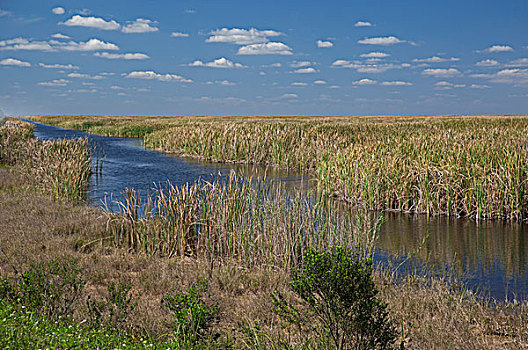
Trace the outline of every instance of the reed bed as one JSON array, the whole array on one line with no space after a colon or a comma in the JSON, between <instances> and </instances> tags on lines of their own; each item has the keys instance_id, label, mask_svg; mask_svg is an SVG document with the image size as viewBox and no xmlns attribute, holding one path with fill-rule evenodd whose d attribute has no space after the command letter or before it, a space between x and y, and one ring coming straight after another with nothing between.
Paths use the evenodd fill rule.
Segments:
<instances>
[{"instance_id":1,"label":"reed bed","mask_svg":"<svg viewBox=\"0 0 528 350\"><path fill-rule=\"evenodd\" d=\"M0 127L0 159L3 163L17 167L38 187L45 191L50 192L54 199L59 199L74 202L85 198L91 171L91 162L92 148L88 139L75 139L39 140L32 138L33 125L19 120L12 120Z\"/></svg>"},{"instance_id":2,"label":"reed bed","mask_svg":"<svg viewBox=\"0 0 528 350\"><path fill-rule=\"evenodd\" d=\"M528 117L456 117L349 118L310 120L301 118L242 121L238 119L172 118L126 118L122 120L115 117L41 117L41 121L54 122L61 126L72 126L101 134L119 136L126 134L123 130L131 130L144 138L146 146L166 152L218 162L232 162L261 164L312 171L317 174L319 190L371 210L384 210L441 215L465 216L477 219L528 220L527 161Z\"/></svg>"},{"instance_id":3,"label":"reed bed","mask_svg":"<svg viewBox=\"0 0 528 350\"><path fill-rule=\"evenodd\" d=\"M119 203L122 214L108 213L108 222L116 246L143 252L148 255L175 256L190 256L209 261L230 261L245 267L266 266L288 270L299 263L305 252L311 248L322 249L338 245L356 249L361 248L365 253L371 250L377 227L353 214L345 215L334 210L323 200L311 200L304 195L287 192L279 185L261 181L248 181L232 174L226 179L176 187L168 182L166 188L158 188L153 196L141 203L139 194L133 190L125 190L125 199Z\"/></svg>"}]
</instances>

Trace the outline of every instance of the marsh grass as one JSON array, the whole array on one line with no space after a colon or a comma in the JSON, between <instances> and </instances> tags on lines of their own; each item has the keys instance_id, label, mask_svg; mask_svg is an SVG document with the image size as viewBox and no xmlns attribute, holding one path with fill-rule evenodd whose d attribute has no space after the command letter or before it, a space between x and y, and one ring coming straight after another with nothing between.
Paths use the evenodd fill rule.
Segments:
<instances>
[{"instance_id":1,"label":"marsh grass","mask_svg":"<svg viewBox=\"0 0 528 350\"><path fill-rule=\"evenodd\" d=\"M33 117L37 120L60 126L89 131L104 135L143 137L146 146L166 152L218 162L233 162L261 164L306 170L316 173L319 190L371 210L386 210L437 215L467 216L476 219L497 219L517 221L528 221L528 164L527 151L528 117L433 117L325 118L280 117L274 118L222 118L96 117Z\"/></svg>"},{"instance_id":2,"label":"marsh grass","mask_svg":"<svg viewBox=\"0 0 528 350\"><path fill-rule=\"evenodd\" d=\"M109 227L116 246L143 252L149 255L174 256L190 256L209 261L235 261L243 267L264 266L288 270L298 264L307 250L312 248L323 249L337 245L367 251L371 250L378 229L375 217L368 221L362 216L335 210L332 204L323 198L311 197L285 190L282 185L260 180L253 181L241 178L232 173L225 179L218 179L213 182L203 182L175 187L170 182L163 188L159 188L142 203L136 191L127 189L124 194L125 199L118 203L122 214L107 213Z\"/></svg>"},{"instance_id":3,"label":"marsh grass","mask_svg":"<svg viewBox=\"0 0 528 350\"><path fill-rule=\"evenodd\" d=\"M91 163L92 149L88 139L78 139L38 140L33 138L33 125L17 119L9 119L0 128L0 161L5 164L16 166L40 189L50 192L54 198L72 202L81 200L85 198L91 171Z\"/></svg>"}]
</instances>

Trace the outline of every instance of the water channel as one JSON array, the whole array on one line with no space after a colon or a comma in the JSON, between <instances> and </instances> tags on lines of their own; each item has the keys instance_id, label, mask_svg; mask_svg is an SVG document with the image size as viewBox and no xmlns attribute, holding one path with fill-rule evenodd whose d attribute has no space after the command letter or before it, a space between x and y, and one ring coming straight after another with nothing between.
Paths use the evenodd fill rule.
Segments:
<instances>
[{"instance_id":1,"label":"water channel","mask_svg":"<svg viewBox=\"0 0 528 350\"><path fill-rule=\"evenodd\" d=\"M426 265L428 270L445 271L462 277L469 287L499 300L512 299L523 300L528 298L528 225L495 221L476 221L446 217L431 217L393 213L387 213L377 243L375 259L386 265L390 260L395 267L400 265L400 270L411 269L423 269ZM110 203L110 198L119 199L123 190L128 187L135 188L146 196L156 184L164 184L169 179L175 186L194 182L199 179L212 180L220 174L227 175L232 169L247 176L265 176L269 179L283 182L286 187L297 188L313 185L310 175L261 167L203 162L165 154L145 149L141 140L111 137L102 137L79 131L68 130L36 123L35 136L42 139L88 137L104 155L102 172L91 176L88 199L91 205L100 206L104 202ZM409 260L401 257L414 256Z\"/></svg>"}]
</instances>

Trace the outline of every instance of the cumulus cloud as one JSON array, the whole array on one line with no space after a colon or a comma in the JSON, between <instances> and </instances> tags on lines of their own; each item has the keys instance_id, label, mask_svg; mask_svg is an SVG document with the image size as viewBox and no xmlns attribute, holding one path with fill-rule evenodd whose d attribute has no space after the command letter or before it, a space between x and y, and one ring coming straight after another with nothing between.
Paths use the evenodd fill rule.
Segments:
<instances>
[{"instance_id":1,"label":"cumulus cloud","mask_svg":"<svg viewBox=\"0 0 528 350\"><path fill-rule=\"evenodd\" d=\"M134 71L123 75L127 78L143 79L150 80L155 80L167 82L173 81L178 82L190 83L192 80L183 77L179 75L169 73L163 74L157 73L153 71Z\"/></svg>"},{"instance_id":2,"label":"cumulus cloud","mask_svg":"<svg viewBox=\"0 0 528 350\"><path fill-rule=\"evenodd\" d=\"M421 73L424 75L438 77L450 77L455 76L460 74L460 71L455 68L449 68L445 69L443 68L439 68L437 69L426 69Z\"/></svg>"},{"instance_id":3,"label":"cumulus cloud","mask_svg":"<svg viewBox=\"0 0 528 350\"><path fill-rule=\"evenodd\" d=\"M62 7L56 7L52 9L52 12L57 15L61 15L65 13L65 9Z\"/></svg>"},{"instance_id":4,"label":"cumulus cloud","mask_svg":"<svg viewBox=\"0 0 528 350\"><path fill-rule=\"evenodd\" d=\"M77 26L84 27L95 28L103 30L119 30L122 26L114 20L107 21L102 18L96 17L91 16L85 17L78 15L74 15L73 17L64 22L58 23L67 26Z\"/></svg>"},{"instance_id":5,"label":"cumulus cloud","mask_svg":"<svg viewBox=\"0 0 528 350\"><path fill-rule=\"evenodd\" d=\"M368 27L372 26L372 23L367 21L358 21L353 25L356 27Z\"/></svg>"},{"instance_id":6,"label":"cumulus cloud","mask_svg":"<svg viewBox=\"0 0 528 350\"><path fill-rule=\"evenodd\" d=\"M312 62L308 61L295 61L291 63L290 62L290 67L297 68L306 67L312 65Z\"/></svg>"},{"instance_id":7,"label":"cumulus cloud","mask_svg":"<svg viewBox=\"0 0 528 350\"><path fill-rule=\"evenodd\" d=\"M478 89L484 89L491 88L491 87L487 85L477 84L473 84L469 87L471 88Z\"/></svg>"},{"instance_id":8,"label":"cumulus cloud","mask_svg":"<svg viewBox=\"0 0 528 350\"><path fill-rule=\"evenodd\" d=\"M215 81L210 81L205 84L211 85L216 84L224 86L232 86L236 85L236 83L226 80L220 80Z\"/></svg>"},{"instance_id":9,"label":"cumulus cloud","mask_svg":"<svg viewBox=\"0 0 528 350\"><path fill-rule=\"evenodd\" d=\"M446 81L441 81L434 84L436 85L437 89L444 90L448 90L454 88L463 88L467 86L464 84L456 84Z\"/></svg>"},{"instance_id":10,"label":"cumulus cloud","mask_svg":"<svg viewBox=\"0 0 528 350\"><path fill-rule=\"evenodd\" d=\"M189 64L189 66L198 67L220 68L228 69L239 68L245 68L245 66L239 63L235 63L229 60L224 57L213 60L212 62L205 62L198 60L195 61Z\"/></svg>"},{"instance_id":11,"label":"cumulus cloud","mask_svg":"<svg viewBox=\"0 0 528 350\"><path fill-rule=\"evenodd\" d=\"M297 99L298 97L298 95L294 93L286 93L279 97L279 99Z\"/></svg>"},{"instance_id":12,"label":"cumulus cloud","mask_svg":"<svg viewBox=\"0 0 528 350\"><path fill-rule=\"evenodd\" d=\"M189 37L189 34L188 33L178 32L172 32L170 36L171 37Z\"/></svg>"},{"instance_id":13,"label":"cumulus cloud","mask_svg":"<svg viewBox=\"0 0 528 350\"><path fill-rule=\"evenodd\" d=\"M61 39L70 39L70 37L61 33L56 33L51 36L52 38Z\"/></svg>"},{"instance_id":14,"label":"cumulus cloud","mask_svg":"<svg viewBox=\"0 0 528 350\"><path fill-rule=\"evenodd\" d=\"M307 86L308 84L304 82L292 82L291 85L294 86Z\"/></svg>"},{"instance_id":15,"label":"cumulus cloud","mask_svg":"<svg viewBox=\"0 0 528 350\"><path fill-rule=\"evenodd\" d=\"M151 58L147 55L142 53L129 53L119 54L104 52L98 52L93 54L95 56L108 59L115 59L136 60L142 60Z\"/></svg>"},{"instance_id":16,"label":"cumulus cloud","mask_svg":"<svg viewBox=\"0 0 528 350\"><path fill-rule=\"evenodd\" d=\"M7 16L11 14L11 12L4 10L0 9L0 17L2 17Z\"/></svg>"},{"instance_id":17,"label":"cumulus cloud","mask_svg":"<svg viewBox=\"0 0 528 350\"><path fill-rule=\"evenodd\" d=\"M61 43L55 43L59 49L67 51L86 51L109 50L119 50L118 46L112 43L105 42L101 40L93 38L85 42L77 42L71 41L65 44Z\"/></svg>"},{"instance_id":18,"label":"cumulus cloud","mask_svg":"<svg viewBox=\"0 0 528 350\"><path fill-rule=\"evenodd\" d=\"M123 26L121 30L124 33L130 34L133 33L138 33L157 32L159 29L153 25L157 23L152 21L148 19L146 19L138 18L138 19Z\"/></svg>"},{"instance_id":19,"label":"cumulus cloud","mask_svg":"<svg viewBox=\"0 0 528 350\"><path fill-rule=\"evenodd\" d=\"M317 80L313 81L313 84L319 85L323 85L327 84L327 82L323 80Z\"/></svg>"},{"instance_id":20,"label":"cumulus cloud","mask_svg":"<svg viewBox=\"0 0 528 350\"><path fill-rule=\"evenodd\" d=\"M316 43L318 48L330 48L334 46L334 44L330 41L317 40L317 42Z\"/></svg>"},{"instance_id":21,"label":"cumulus cloud","mask_svg":"<svg viewBox=\"0 0 528 350\"><path fill-rule=\"evenodd\" d=\"M414 85L410 82L402 81L383 81L385 82L381 82L380 85L385 86L410 86Z\"/></svg>"},{"instance_id":22,"label":"cumulus cloud","mask_svg":"<svg viewBox=\"0 0 528 350\"><path fill-rule=\"evenodd\" d=\"M367 62L342 60L337 60L332 63L332 68L350 68L355 70L360 73L382 73L388 70L393 69L401 69L410 67L410 65L406 63L399 64L385 63L380 63L382 64Z\"/></svg>"},{"instance_id":23,"label":"cumulus cloud","mask_svg":"<svg viewBox=\"0 0 528 350\"><path fill-rule=\"evenodd\" d=\"M353 80L352 85L373 85L377 84L377 81L366 78L355 81L354 82Z\"/></svg>"},{"instance_id":24,"label":"cumulus cloud","mask_svg":"<svg viewBox=\"0 0 528 350\"><path fill-rule=\"evenodd\" d=\"M266 42L268 43L254 44L240 47L237 53L239 55L265 55L269 54L282 55L292 55L292 49L284 43L278 42Z\"/></svg>"},{"instance_id":25,"label":"cumulus cloud","mask_svg":"<svg viewBox=\"0 0 528 350\"><path fill-rule=\"evenodd\" d=\"M12 58L5 58L7 59L0 60L0 65L9 66L28 67L29 67L32 65L28 62L27 62Z\"/></svg>"},{"instance_id":26,"label":"cumulus cloud","mask_svg":"<svg viewBox=\"0 0 528 350\"><path fill-rule=\"evenodd\" d=\"M100 75L96 75L94 76L86 74L80 73L69 73L67 76L71 78L87 79L94 80L100 80L105 79L104 77Z\"/></svg>"},{"instance_id":27,"label":"cumulus cloud","mask_svg":"<svg viewBox=\"0 0 528 350\"><path fill-rule=\"evenodd\" d=\"M62 79L55 79L57 80L53 80L45 82L39 82L38 85L45 86L57 87L58 86L66 86L69 82L68 80Z\"/></svg>"},{"instance_id":28,"label":"cumulus cloud","mask_svg":"<svg viewBox=\"0 0 528 350\"><path fill-rule=\"evenodd\" d=\"M508 69L504 69L495 73L491 74L473 74L472 77L489 79L491 82L502 83L519 84L523 84L528 83L528 69L514 68L510 68Z\"/></svg>"},{"instance_id":29,"label":"cumulus cloud","mask_svg":"<svg viewBox=\"0 0 528 350\"><path fill-rule=\"evenodd\" d=\"M491 59L486 59L481 61L480 61L475 64L478 66L495 66L499 65L499 62L495 60Z\"/></svg>"},{"instance_id":30,"label":"cumulus cloud","mask_svg":"<svg viewBox=\"0 0 528 350\"><path fill-rule=\"evenodd\" d=\"M460 59L455 57L445 58L437 56L433 56L428 58L414 59L411 61L415 62L434 63L448 62L452 62L459 61Z\"/></svg>"},{"instance_id":31,"label":"cumulus cloud","mask_svg":"<svg viewBox=\"0 0 528 350\"><path fill-rule=\"evenodd\" d=\"M505 45L494 45L490 47L483 50L477 51L478 52L490 53L507 52L513 52L514 50L511 46Z\"/></svg>"},{"instance_id":32,"label":"cumulus cloud","mask_svg":"<svg viewBox=\"0 0 528 350\"><path fill-rule=\"evenodd\" d=\"M226 28L215 30L210 32L210 37L206 39L206 42L229 43L241 45L261 44L269 42L269 37L274 37L282 35L282 33L272 30L260 30L253 28L248 30L239 28L234 28L230 29Z\"/></svg>"},{"instance_id":33,"label":"cumulus cloud","mask_svg":"<svg viewBox=\"0 0 528 350\"><path fill-rule=\"evenodd\" d=\"M266 67L277 68L282 67L282 64L278 62L276 63L274 63L266 65L262 65L261 67Z\"/></svg>"},{"instance_id":34,"label":"cumulus cloud","mask_svg":"<svg viewBox=\"0 0 528 350\"><path fill-rule=\"evenodd\" d=\"M300 68L293 71L293 73L298 74L308 74L315 73L319 72L315 69L311 67L306 67L308 68Z\"/></svg>"},{"instance_id":35,"label":"cumulus cloud","mask_svg":"<svg viewBox=\"0 0 528 350\"><path fill-rule=\"evenodd\" d=\"M394 36L388 36L386 37L376 37L366 38L358 41L359 44L378 45L390 45L408 42L404 40L402 40Z\"/></svg>"},{"instance_id":36,"label":"cumulus cloud","mask_svg":"<svg viewBox=\"0 0 528 350\"><path fill-rule=\"evenodd\" d=\"M390 56L391 55L383 52L372 52L365 54L361 54L360 57L365 58L385 58Z\"/></svg>"},{"instance_id":37,"label":"cumulus cloud","mask_svg":"<svg viewBox=\"0 0 528 350\"><path fill-rule=\"evenodd\" d=\"M48 51L84 51L107 50L118 50L119 48L117 45L97 39L91 39L85 42L76 42L72 41L66 42L54 40L46 41L34 41L23 38L16 38L14 39L4 40L0 41L0 50L25 50Z\"/></svg>"},{"instance_id":38,"label":"cumulus cloud","mask_svg":"<svg viewBox=\"0 0 528 350\"><path fill-rule=\"evenodd\" d=\"M528 66L528 58L520 58L515 60L514 60L505 65L508 67L523 67Z\"/></svg>"},{"instance_id":39,"label":"cumulus cloud","mask_svg":"<svg viewBox=\"0 0 528 350\"><path fill-rule=\"evenodd\" d=\"M39 63L39 66L48 69L65 69L70 70L75 69L79 69L79 67L71 64L63 65L65 64L51 64Z\"/></svg>"}]
</instances>

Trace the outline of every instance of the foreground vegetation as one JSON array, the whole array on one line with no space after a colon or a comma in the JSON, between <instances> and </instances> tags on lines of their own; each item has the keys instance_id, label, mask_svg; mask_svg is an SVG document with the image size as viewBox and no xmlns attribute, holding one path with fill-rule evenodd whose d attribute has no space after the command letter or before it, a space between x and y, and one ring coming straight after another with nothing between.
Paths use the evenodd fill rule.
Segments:
<instances>
[{"instance_id":1,"label":"foreground vegetation","mask_svg":"<svg viewBox=\"0 0 528 350\"><path fill-rule=\"evenodd\" d=\"M470 217L476 219L500 219L516 221L528 221L528 141L528 118L515 117L445 118L340 119L323 121L299 119L252 120L252 121L198 118L128 118L122 119L107 117L33 117L35 120L64 127L84 130L104 135L143 137L148 147L181 155L221 162L237 162L261 164L312 171L316 174L319 190L371 210L389 210L413 213L439 214Z\"/></svg>"},{"instance_id":2,"label":"foreground vegetation","mask_svg":"<svg viewBox=\"0 0 528 350\"><path fill-rule=\"evenodd\" d=\"M53 199L52 193L38 189L15 163L11 168L0 168L0 271L1 275L0 332L4 347L152 348L340 348L367 341L365 347L403 344L409 348L444 348L476 349L528 347L526 304L485 302L464 288L455 286L442 279L411 275L401 279L386 271L375 269L368 259L368 245L376 226L363 212L360 221L330 215L325 205L316 206L294 196L276 201L278 190L262 185L248 186L232 177L231 182L160 189L151 203L139 203L132 190L123 204L123 214L102 213L94 208ZM330 310L344 320L328 327L316 301L326 295L333 304ZM366 314L342 314L340 307L344 310L371 310ZM369 330L370 320L378 320L382 326ZM385 339L385 343L369 343L367 339ZM356 301L364 304L358 309L353 308ZM257 223L251 232L250 222ZM369 323L356 322L356 317ZM333 243L344 248L332 248Z\"/></svg>"}]
</instances>

